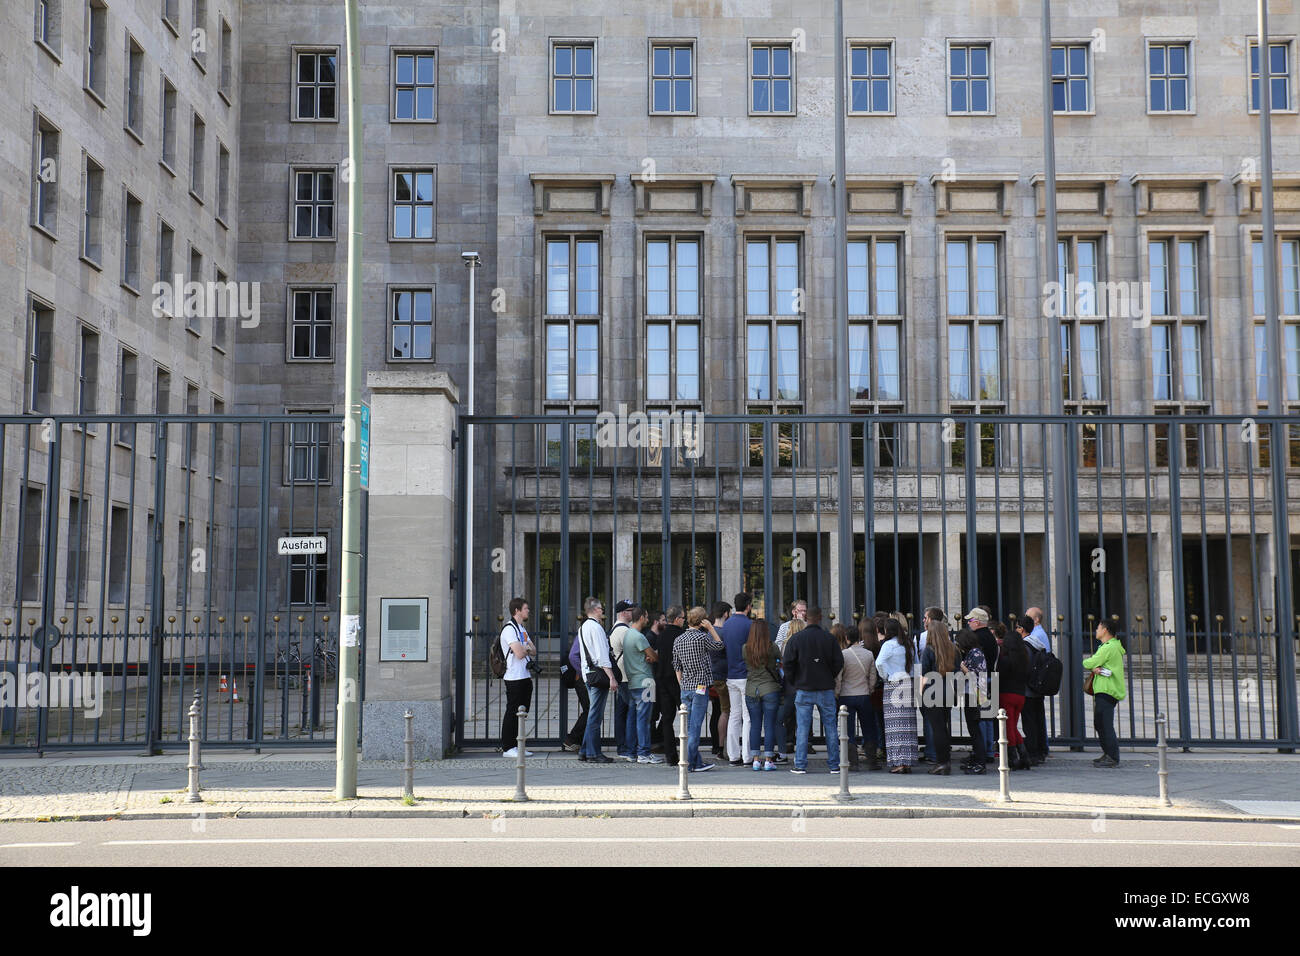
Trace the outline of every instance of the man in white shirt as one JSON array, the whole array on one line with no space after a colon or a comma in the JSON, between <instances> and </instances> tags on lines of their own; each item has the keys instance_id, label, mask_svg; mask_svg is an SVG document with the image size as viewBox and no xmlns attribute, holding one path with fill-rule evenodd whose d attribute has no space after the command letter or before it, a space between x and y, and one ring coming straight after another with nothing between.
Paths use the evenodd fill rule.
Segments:
<instances>
[{"instance_id":1,"label":"man in white shirt","mask_svg":"<svg viewBox=\"0 0 1300 956\"><path fill-rule=\"evenodd\" d=\"M579 629L579 639L584 679L588 680L590 703L588 720L579 754L579 761L597 763L613 763L612 759L602 754L599 749L605 703L609 693L616 693L619 685L612 669L609 641L601 624L604 617L603 603L595 597L588 597L584 602L585 619ZM609 687L598 687L590 685L590 678L599 670L603 670L608 680Z\"/></svg>"},{"instance_id":2,"label":"man in white shirt","mask_svg":"<svg viewBox=\"0 0 1300 956\"><path fill-rule=\"evenodd\" d=\"M531 609L525 599L516 596L509 604L510 618L502 629L499 639L507 664L504 679L506 691L506 701L502 724L501 745L504 757L517 758L518 722L517 710L522 706L527 711L531 704L532 684L531 673L528 666L531 660L536 657L537 650L524 627ZM526 752L526 756L533 756L532 752Z\"/></svg>"},{"instance_id":3,"label":"man in white shirt","mask_svg":"<svg viewBox=\"0 0 1300 956\"><path fill-rule=\"evenodd\" d=\"M615 747L617 759L635 761L637 755L629 753L626 729L630 698L628 687L625 680L620 685L615 696L614 710L615 732ZM615 621L609 633L610 648L612 665L621 674L625 673L622 667L623 647L634 602L622 600L615 605Z\"/></svg>"},{"instance_id":4,"label":"man in white shirt","mask_svg":"<svg viewBox=\"0 0 1300 956\"><path fill-rule=\"evenodd\" d=\"M1043 762L1049 755L1044 697L1031 694L1027 690L1022 718L1031 765L1037 765ZM1051 653L1051 642L1050 637L1042 625L1044 615L1042 609L1035 606L1027 609L1025 615L1033 621L1034 626L1024 640L1031 647L1031 654L1034 649L1047 653Z\"/></svg>"}]
</instances>

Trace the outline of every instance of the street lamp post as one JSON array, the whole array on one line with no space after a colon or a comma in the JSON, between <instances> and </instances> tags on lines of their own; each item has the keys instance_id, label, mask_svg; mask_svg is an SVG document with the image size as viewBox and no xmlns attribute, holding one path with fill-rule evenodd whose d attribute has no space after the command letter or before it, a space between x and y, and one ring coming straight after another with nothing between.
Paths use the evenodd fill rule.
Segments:
<instances>
[{"instance_id":1,"label":"street lamp post","mask_svg":"<svg viewBox=\"0 0 1300 956\"><path fill-rule=\"evenodd\" d=\"M834 187L835 225L835 259L834 280L836 413L849 414L849 340L847 310L847 202L845 124L845 41L843 0L835 0L836 35L835 64L835 174ZM848 423L837 424L838 447L838 552L839 606L840 621L848 624L853 622L853 567L851 443ZM870 570L873 557L870 549L872 516L864 511L864 565ZM869 453L869 443L864 433L864 456ZM870 604L872 595L864 593L864 603Z\"/></svg>"},{"instance_id":2,"label":"street lamp post","mask_svg":"<svg viewBox=\"0 0 1300 956\"><path fill-rule=\"evenodd\" d=\"M361 61L358 0L346 0L347 87L348 91L349 223L347 251L347 296L345 350L345 425L342 518L342 564L340 609L339 684L336 736L336 799L353 799L357 792L357 744L359 700L360 578L360 513L361 507L360 462L361 375L362 357L360 338L362 298L362 171Z\"/></svg>"},{"instance_id":3,"label":"street lamp post","mask_svg":"<svg viewBox=\"0 0 1300 956\"><path fill-rule=\"evenodd\" d=\"M473 600L474 482L474 437L472 425L467 425L459 439L465 442L466 472L467 479L464 485L466 526L467 531L463 556L463 620L467 633L458 636L467 642L466 652L463 656L464 666L463 682L467 694L472 687L473 645L473 627L472 604ZM465 251L460 254L468 270L469 278L468 290L467 383L465 406L466 416L473 416L475 411L475 330L476 274L481 261L477 251Z\"/></svg>"}]
</instances>

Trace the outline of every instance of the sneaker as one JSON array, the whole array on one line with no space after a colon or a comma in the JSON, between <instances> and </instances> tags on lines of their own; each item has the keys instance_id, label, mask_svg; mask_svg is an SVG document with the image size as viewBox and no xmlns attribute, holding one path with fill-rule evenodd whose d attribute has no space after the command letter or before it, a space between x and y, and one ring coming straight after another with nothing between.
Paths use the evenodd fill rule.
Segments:
<instances>
[{"instance_id":1,"label":"sneaker","mask_svg":"<svg viewBox=\"0 0 1300 956\"><path fill-rule=\"evenodd\" d=\"M840 773L840 769L837 767L833 768L829 768L829 773L834 775L838 775Z\"/></svg>"},{"instance_id":2,"label":"sneaker","mask_svg":"<svg viewBox=\"0 0 1300 956\"><path fill-rule=\"evenodd\" d=\"M592 763L605 764L612 763L615 761L606 755L602 754L597 754L599 755L585 757L586 762Z\"/></svg>"},{"instance_id":3,"label":"sneaker","mask_svg":"<svg viewBox=\"0 0 1300 956\"><path fill-rule=\"evenodd\" d=\"M619 753L615 755L617 759L632 762L636 762L636 755Z\"/></svg>"},{"instance_id":4,"label":"sneaker","mask_svg":"<svg viewBox=\"0 0 1300 956\"><path fill-rule=\"evenodd\" d=\"M565 742L562 745L562 749L567 752L578 752L580 749L580 744Z\"/></svg>"},{"instance_id":5,"label":"sneaker","mask_svg":"<svg viewBox=\"0 0 1300 956\"><path fill-rule=\"evenodd\" d=\"M776 754L774 758L772 758L772 762L778 765L784 765L788 763L788 759L785 755L781 754Z\"/></svg>"},{"instance_id":6,"label":"sneaker","mask_svg":"<svg viewBox=\"0 0 1300 956\"><path fill-rule=\"evenodd\" d=\"M764 762L763 769L765 771L775 771L777 768L773 760L770 759Z\"/></svg>"},{"instance_id":7,"label":"sneaker","mask_svg":"<svg viewBox=\"0 0 1300 956\"><path fill-rule=\"evenodd\" d=\"M639 764L649 764L652 762L649 756L645 755L641 755L635 758L635 762Z\"/></svg>"},{"instance_id":8,"label":"sneaker","mask_svg":"<svg viewBox=\"0 0 1300 956\"><path fill-rule=\"evenodd\" d=\"M502 756L508 758L517 758L517 746L507 751L503 752ZM529 751L525 751L525 756L530 757L535 756L534 752Z\"/></svg>"},{"instance_id":9,"label":"sneaker","mask_svg":"<svg viewBox=\"0 0 1300 956\"><path fill-rule=\"evenodd\" d=\"M761 771L763 761L755 757L752 764L752 770L758 772L756 771Z\"/></svg>"},{"instance_id":10,"label":"sneaker","mask_svg":"<svg viewBox=\"0 0 1300 956\"><path fill-rule=\"evenodd\" d=\"M662 765L666 763L665 757L660 754L655 754L653 753L646 758L642 758L645 763L653 765ZM638 762L642 762L640 759Z\"/></svg>"},{"instance_id":11,"label":"sneaker","mask_svg":"<svg viewBox=\"0 0 1300 956\"><path fill-rule=\"evenodd\" d=\"M690 768L690 772L703 772L711 770L715 767L715 763L707 763L698 767Z\"/></svg>"},{"instance_id":12,"label":"sneaker","mask_svg":"<svg viewBox=\"0 0 1300 956\"><path fill-rule=\"evenodd\" d=\"M1107 755L1103 755L1093 761L1094 766L1105 768L1111 768L1119 766L1118 761L1116 761Z\"/></svg>"},{"instance_id":13,"label":"sneaker","mask_svg":"<svg viewBox=\"0 0 1300 956\"><path fill-rule=\"evenodd\" d=\"M807 769L796 767L791 767L790 770L791 773L801 775L805 775L808 773Z\"/></svg>"},{"instance_id":14,"label":"sneaker","mask_svg":"<svg viewBox=\"0 0 1300 956\"><path fill-rule=\"evenodd\" d=\"M737 758L734 760L730 760L729 763L732 766L743 766L745 762L742 758Z\"/></svg>"}]
</instances>

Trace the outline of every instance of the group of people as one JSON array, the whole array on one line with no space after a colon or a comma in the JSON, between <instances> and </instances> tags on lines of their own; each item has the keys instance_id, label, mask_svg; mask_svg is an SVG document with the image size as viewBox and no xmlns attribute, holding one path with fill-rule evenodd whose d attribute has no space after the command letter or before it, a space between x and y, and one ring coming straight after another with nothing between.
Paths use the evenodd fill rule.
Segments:
<instances>
[{"instance_id":1,"label":"group of people","mask_svg":"<svg viewBox=\"0 0 1300 956\"><path fill-rule=\"evenodd\" d=\"M1040 608L1031 607L1008 628L984 604L970 609L955 635L949 631L942 608L926 608L920 633L913 635L902 613L867 615L854 625L823 626L821 610L799 599L774 635L766 620L750 617L751 596L739 592L731 605L719 601L709 608L676 606L654 615L629 600L618 602L607 634L603 601L591 596L583 604L584 617L561 674L562 685L576 691L580 714L562 744L586 763L612 763L600 750L606 701L613 694L615 758L649 764L679 763L675 721L678 703L686 707L687 766L694 773L714 769L700 754L701 736L712 704L713 753L733 766L768 772L790 763L789 743L794 743L791 773L808 773L814 710L824 730L828 770L838 774L840 755L837 707L848 708L849 768L908 773L919 763L931 763L929 774L951 774L951 711L960 707L973 746L960 770L981 775L997 753L995 712L1006 710L1010 768L1026 771L1048 759L1045 692L1037 676L1053 651ZM1124 651L1109 621L1097 628L1098 652L1083 660L1094 699L1094 724L1103 752L1094 765L1119 766L1113 710L1125 694ZM531 704L531 663L537 652L526 630L528 602L516 597L499 639L506 662L506 710L501 731L504 755L516 757L517 709Z\"/></svg>"}]
</instances>

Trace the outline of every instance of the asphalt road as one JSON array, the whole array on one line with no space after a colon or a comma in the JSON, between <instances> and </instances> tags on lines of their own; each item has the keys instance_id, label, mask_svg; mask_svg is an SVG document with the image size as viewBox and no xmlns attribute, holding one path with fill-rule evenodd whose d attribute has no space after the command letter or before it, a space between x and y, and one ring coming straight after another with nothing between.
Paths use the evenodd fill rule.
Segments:
<instances>
[{"instance_id":1,"label":"asphalt road","mask_svg":"<svg viewBox=\"0 0 1300 956\"><path fill-rule=\"evenodd\" d=\"M1264 824L1032 819L964 819L870 820L791 817L674 819L524 818L445 820L322 819L121 821L0 824L0 868L19 866L336 866L401 865L424 866L572 865L577 859L624 866L702 864L756 865L1103 866L1300 866L1300 827Z\"/></svg>"}]
</instances>

